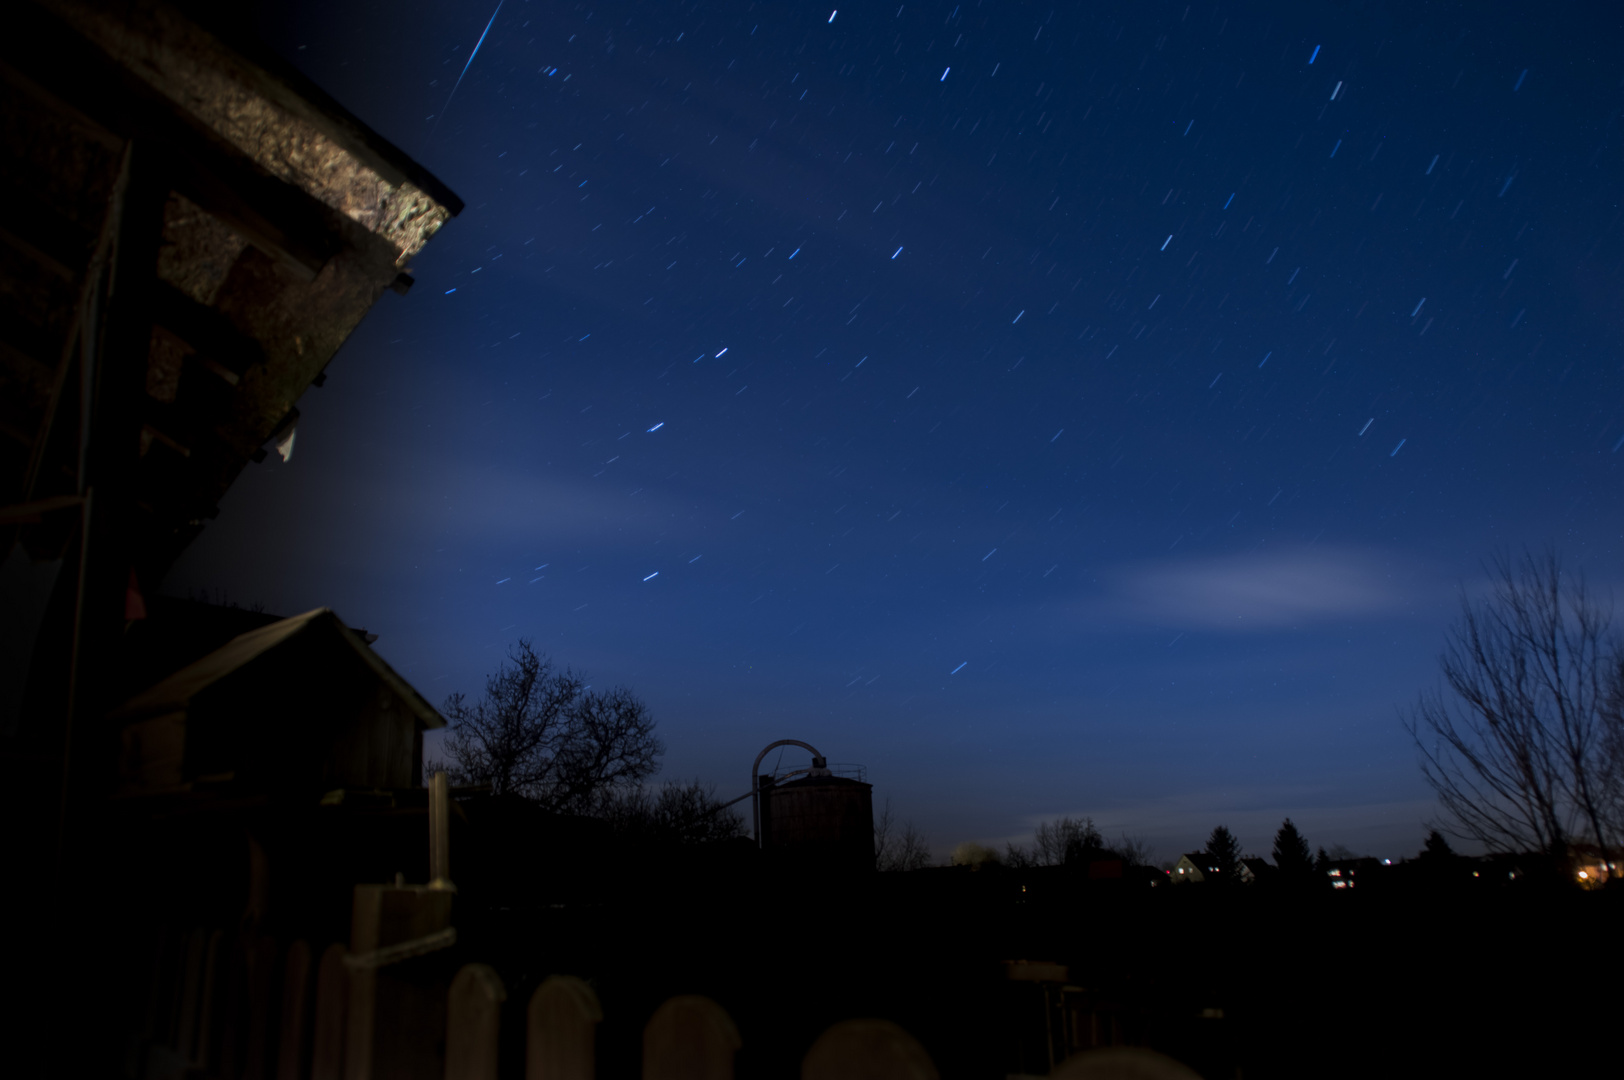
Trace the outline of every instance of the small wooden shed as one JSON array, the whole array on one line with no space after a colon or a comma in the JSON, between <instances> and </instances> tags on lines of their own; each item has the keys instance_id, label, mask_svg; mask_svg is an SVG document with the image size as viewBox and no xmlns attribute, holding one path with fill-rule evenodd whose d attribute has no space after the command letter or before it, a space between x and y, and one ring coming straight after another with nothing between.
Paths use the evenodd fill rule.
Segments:
<instances>
[{"instance_id":1,"label":"small wooden shed","mask_svg":"<svg viewBox=\"0 0 1624 1080\"><path fill-rule=\"evenodd\" d=\"M243 634L124 703L109 716L121 730L117 791L121 795L180 793L199 785L226 784L258 791L417 787L421 782L423 732L446 724L440 714L328 608L320 608Z\"/></svg>"}]
</instances>

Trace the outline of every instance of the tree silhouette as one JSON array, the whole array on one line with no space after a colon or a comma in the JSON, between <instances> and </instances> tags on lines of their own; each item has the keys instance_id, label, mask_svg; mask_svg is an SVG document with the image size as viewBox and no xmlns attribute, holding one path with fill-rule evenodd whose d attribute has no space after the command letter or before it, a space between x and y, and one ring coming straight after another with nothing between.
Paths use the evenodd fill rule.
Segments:
<instances>
[{"instance_id":1,"label":"tree silhouette","mask_svg":"<svg viewBox=\"0 0 1624 1080\"><path fill-rule=\"evenodd\" d=\"M1302 878L1312 874L1314 866L1309 844L1288 816L1275 836L1272 852L1275 864L1284 877Z\"/></svg>"},{"instance_id":2,"label":"tree silhouette","mask_svg":"<svg viewBox=\"0 0 1624 1080\"><path fill-rule=\"evenodd\" d=\"M1077 818L1063 816L1038 825L1033 845L1029 846L1008 842L1002 860L1005 865L1015 868L1068 865L1085 867L1096 860L1120 860L1128 867L1150 866L1151 849L1143 839L1124 832L1118 842L1108 843L1090 817Z\"/></svg>"},{"instance_id":3,"label":"tree silhouette","mask_svg":"<svg viewBox=\"0 0 1624 1080\"><path fill-rule=\"evenodd\" d=\"M931 852L927 841L911 820L902 822L899 827L893 816L889 798L874 824L876 865L879 871L905 871L922 869L931 865Z\"/></svg>"},{"instance_id":4,"label":"tree silhouette","mask_svg":"<svg viewBox=\"0 0 1624 1080\"><path fill-rule=\"evenodd\" d=\"M1474 839L1492 851L1541 851L1561 857L1575 841L1591 841L1611 860L1624 837L1624 661L1607 606L1591 597L1581 576L1565 573L1554 553L1537 557L1526 554L1517 563L1502 555L1491 563L1492 590L1481 601L1462 594L1460 619L1450 633L1440 661L1446 691L1425 692L1406 720L1426 780L1434 790L1457 835Z\"/></svg>"},{"instance_id":5,"label":"tree silhouette","mask_svg":"<svg viewBox=\"0 0 1624 1080\"><path fill-rule=\"evenodd\" d=\"M487 678L484 697L471 704L459 693L449 696L442 710L450 723L444 749L449 761L444 764L455 784L488 785L494 795L522 795L551 810L584 813L616 789L637 785L656 772L663 747L653 735L654 723L643 703L626 690L591 691L582 678L570 671L554 671L550 661L537 655L528 640L521 639L497 672Z\"/></svg>"},{"instance_id":6,"label":"tree silhouette","mask_svg":"<svg viewBox=\"0 0 1624 1080\"><path fill-rule=\"evenodd\" d=\"M1241 854L1241 847L1237 838L1222 824L1214 829L1209 837L1205 850L1220 873L1220 882L1238 882Z\"/></svg>"},{"instance_id":7,"label":"tree silhouette","mask_svg":"<svg viewBox=\"0 0 1624 1080\"><path fill-rule=\"evenodd\" d=\"M1419 859L1440 863L1451 861L1457 857L1441 832L1435 828L1430 830L1425 840L1423 851L1419 854Z\"/></svg>"},{"instance_id":8,"label":"tree silhouette","mask_svg":"<svg viewBox=\"0 0 1624 1080\"><path fill-rule=\"evenodd\" d=\"M1029 848L1013 843L1007 845L1005 861L1012 866L1053 866L1077 863L1100 857L1098 853L1106 850L1103 836L1089 817L1077 818L1063 816L1038 825L1033 845Z\"/></svg>"},{"instance_id":9,"label":"tree silhouette","mask_svg":"<svg viewBox=\"0 0 1624 1080\"><path fill-rule=\"evenodd\" d=\"M744 819L737 812L725 806L716 794L714 785L696 781L670 781L653 790L641 785L608 791L590 807L592 815L608 822L623 839L690 845L713 843L746 836Z\"/></svg>"},{"instance_id":10,"label":"tree silhouette","mask_svg":"<svg viewBox=\"0 0 1624 1080\"><path fill-rule=\"evenodd\" d=\"M1123 861L1127 867L1151 867L1152 851L1148 842L1141 837L1130 834L1124 831L1118 841L1111 846L1112 853Z\"/></svg>"}]
</instances>

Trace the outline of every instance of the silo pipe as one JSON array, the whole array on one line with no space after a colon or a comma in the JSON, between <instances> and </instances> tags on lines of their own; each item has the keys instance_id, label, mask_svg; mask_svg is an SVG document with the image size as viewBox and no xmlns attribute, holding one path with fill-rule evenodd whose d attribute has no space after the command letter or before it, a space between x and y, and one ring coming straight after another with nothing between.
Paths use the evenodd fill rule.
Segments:
<instances>
[{"instance_id":1,"label":"silo pipe","mask_svg":"<svg viewBox=\"0 0 1624 1080\"><path fill-rule=\"evenodd\" d=\"M824 755L809 743L793 739L783 739L768 744L758 755L753 764L750 787L753 810L753 831L755 840L759 847L762 842L760 823L759 776L759 767L762 761L769 752L783 746L796 746L808 750L815 759L823 759Z\"/></svg>"}]
</instances>

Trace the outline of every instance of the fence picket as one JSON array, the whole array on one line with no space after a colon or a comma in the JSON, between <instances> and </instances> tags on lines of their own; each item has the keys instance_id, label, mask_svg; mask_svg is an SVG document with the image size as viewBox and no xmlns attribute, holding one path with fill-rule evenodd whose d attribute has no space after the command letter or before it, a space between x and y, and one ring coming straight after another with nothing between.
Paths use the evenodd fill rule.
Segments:
<instances>
[{"instance_id":1,"label":"fence picket","mask_svg":"<svg viewBox=\"0 0 1624 1080\"><path fill-rule=\"evenodd\" d=\"M827 1029L814 1043L803 1060L801 1080L938 1080L938 1073L926 1051L909 1033L895 1023L879 1019L857 1019L839 1022Z\"/></svg>"},{"instance_id":2,"label":"fence picket","mask_svg":"<svg viewBox=\"0 0 1624 1080\"><path fill-rule=\"evenodd\" d=\"M494 969L484 964L473 963L462 966L452 981L448 996L445 1072L446 1080L497 1080L498 1066L500 1007L507 996L502 981Z\"/></svg>"},{"instance_id":3,"label":"fence picket","mask_svg":"<svg viewBox=\"0 0 1624 1080\"><path fill-rule=\"evenodd\" d=\"M214 1063L216 1051L216 1034L222 1022L222 1013L228 1009L227 990L221 977L224 969L228 966L223 952L227 942L222 931L216 930L210 933L205 953L197 1010L196 1042L187 1052L196 1066L205 1070Z\"/></svg>"},{"instance_id":4,"label":"fence picket","mask_svg":"<svg viewBox=\"0 0 1624 1080\"><path fill-rule=\"evenodd\" d=\"M709 998L698 995L684 995L669 999L657 1009L646 1026L644 1034L643 1080L732 1080L735 1054L741 1043L736 1027L724 1009Z\"/></svg>"},{"instance_id":5,"label":"fence picket","mask_svg":"<svg viewBox=\"0 0 1624 1080\"><path fill-rule=\"evenodd\" d=\"M284 968L280 1015L280 1034L277 1053L277 1080L304 1080L308 1070L309 1027L311 1000L311 951L307 942L297 939L289 947Z\"/></svg>"},{"instance_id":6,"label":"fence picket","mask_svg":"<svg viewBox=\"0 0 1624 1080\"><path fill-rule=\"evenodd\" d=\"M1070 1057L1051 1074L1053 1080L1199 1080L1199 1074L1172 1058L1152 1050L1126 1047L1112 1047L1087 1051Z\"/></svg>"},{"instance_id":7,"label":"fence picket","mask_svg":"<svg viewBox=\"0 0 1624 1080\"><path fill-rule=\"evenodd\" d=\"M310 1080L343 1080L345 1046L347 1034L347 1015L350 993L348 969L344 962L347 951L341 944L333 943L323 952L317 975Z\"/></svg>"},{"instance_id":8,"label":"fence picket","mask_svg":"<svg viewBox=\"0 0 1624 1080\"><path fill-rule=\"evenodd\" d=\"M276 940L268 935L260 935L246 941L248 985L248 1003L246 1052L242 1070L243 1080L266 1080L271 1075L275 1017L274 1012L277 1001L276 984L278 972Z\"/></svg>"},{"instance_id":9,"label":"fence picket","mask_svg":"<svg viewBox=\"0 0 1624 1080\"><path fill-rule=\"evenodd\" d=\"M595 1071L595 1044L596 1026L602 1019L601 1006L592 988L578 977L553 975L547 978L532 995L527 1011L526 1054L526 1080L593 1080Z\"/></svg>"},{"instance_id":10,"label":"fence picket","mask_svg":"<svg viewBox=\"0 0 1624 1080\"><path fill-rule=\"evenodd\" d=\"M182 1061L193 1065L198 1038L199 1016L203 1006L205 970L205 955L211 940L209 933L203 927L196 927L186 937L181 970L180 991L169 1043L178 1053Z\"/></svg>"}]
</instances>

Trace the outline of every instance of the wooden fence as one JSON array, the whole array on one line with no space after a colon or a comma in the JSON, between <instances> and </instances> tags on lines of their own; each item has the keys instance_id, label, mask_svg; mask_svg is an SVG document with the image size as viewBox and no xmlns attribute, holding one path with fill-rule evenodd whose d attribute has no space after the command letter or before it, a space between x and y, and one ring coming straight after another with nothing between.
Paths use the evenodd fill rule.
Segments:
<instances>
[{"instance_id":1,"label":"wooden fence","mask_svg":"<svg viewBox=\"0 0 1624 1080\"><path fill-rule=\"evenodd\" d=\"M294 941L282 950L273 938L195 928L166 935L154 950L150 998L130 1040L125 1072L136 1080L413 1080L490 1080L520 1072L519 1063L501 1061L501 1020L507 991L498 973L487 964L466 963L444 978L393 979L387 966L359 965L342 945L329 945L318 955L307 941ZM604 1016L595 992L583 979L555 974L538 985L525 1008L522 1073L527 1080L596 1080L596 1028ZM686 995L669 998L656 1009L643 1030L642 1080L732 1080L740 1035L728 1013L709 997ZM803 1058L801 1080L937 1080L937 1069L919 1042L894 1022L855 1018L835 1024L816 1039ZM1069 1080L1194 1080L1196 1073L1151 1051L1117 1048L1074 1055L1051 1075Z\"/></svg>"}]
</instances>

